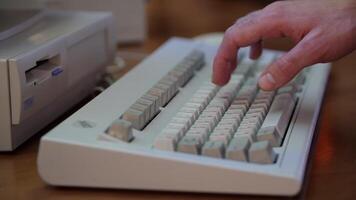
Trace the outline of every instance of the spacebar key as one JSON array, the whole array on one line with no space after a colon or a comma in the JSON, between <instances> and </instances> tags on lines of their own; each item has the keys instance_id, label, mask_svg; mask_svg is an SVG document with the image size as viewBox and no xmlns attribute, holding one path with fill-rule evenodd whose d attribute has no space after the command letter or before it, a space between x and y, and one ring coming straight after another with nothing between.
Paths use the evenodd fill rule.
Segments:
<instances>
[{"instance_id":1,"label":"spacebar key","mask_svg":"<svg viewBox=\"0 0 356 200\"><path fill-rule=\"evenodd\" d=\"M280 146L283 138L286 132L290 118L292 114L296 100L293 94L289 93L280 94L275 96L274 100L266 117L257 135L257 140L261 141L266 140L270 141L273 146Z\"/></svg>"}]
</instances>

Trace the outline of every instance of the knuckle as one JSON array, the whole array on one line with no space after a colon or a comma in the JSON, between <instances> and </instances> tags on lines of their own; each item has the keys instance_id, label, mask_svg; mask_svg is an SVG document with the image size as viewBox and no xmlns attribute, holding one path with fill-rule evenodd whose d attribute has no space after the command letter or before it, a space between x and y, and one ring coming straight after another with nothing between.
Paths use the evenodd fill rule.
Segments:
<instances>
[{"instance_id":1,"label":"knuckle","mask_svg":"<svg viewBox=\"0 0 356 200\"><path fill-rule=\"evenodd\" d=\"M235 24L235 25L239 27L250 26L256 24L259 20L261 15L261 11L259 10L257 11L252 12L247 15L243 17L238 19Z\"/></svg>"},{"instance_id":2,"label":"knuckle","mask_svg":"<svg viewBox=\"0 0 356 200\"><path fill-rule=\"evenodd\" d=\"M314 61L320 61L328 51L329 48L330 50L330 47L327 42L321 42L323 41L317 42L317 40L312 39L308 39L310 40L303 41L301 45L300 44L300 48L305 50L311 56L312 56ZM312 60L309 61L312 62Z\"/></svg>"},{"instance_id":3,"label":"knuckle","mask_svg":"<svg viewBox=\"0 0 356 200\"><path fill-rule=\"evenodd\" d=\"M230 27L226 29L225 33L228 37L229 36L234 32L234 26L230 26Z\"/></svg>"},{"instance_id":4,"label":"knuckle","mask_svg":"<svg viewBox=\"0 0 356 200\"><path fill-rule=\"evenodd\" d=\"M254 19L259 17L261 13L261 10L257 10L253 12L252 12L246 16L250 17L248 18Z\"/></svg>"},{"instance_id":5,"label":"knuckle","mask_svg":"<svg viewBox=\"0 0 356 200\"><path fill-rule=\"evenodd\" d=\"M273 20L278 20L282 19L285 17L286 11L288 7L286 3L287 2L278 1L266 6L263 10L263 14L264 18L270 19Z\"/></svg>"},{"instance_id":6,"label":"knuckle","mask_svg":"<svg viewBox=\"0 0 356 200\"><path fill-rule=\"evenodd\" d=\"M263 9L267 10L276 11L284 9L286 4L284 3L286 2L281 1L277 1L275 2L274 2L268 5Z\"/></svg>"},{"instance_id":7,"label":"knuckle","mask_svg":"<svg viewBox=\"0 0 356 200\"><path fill-rule=\"evenodd\" d=\"M279 22L282 18L283 20L283 17L281 13L277 12L276 12L267 11L263 12L263 19L271 22L274 22L278 20Z\"/></svg>"},{"instance_id":8,"label":"knuckle","mask_svg":"<svg viewBox=\"0 0 356 200\"><path fill-rule=\"evenodd\" d=\"M231 26L225 31L224 37L227 39L232 40L234 38L235 30L234 26L235 25Z\"/></svg>"}]
</instances>

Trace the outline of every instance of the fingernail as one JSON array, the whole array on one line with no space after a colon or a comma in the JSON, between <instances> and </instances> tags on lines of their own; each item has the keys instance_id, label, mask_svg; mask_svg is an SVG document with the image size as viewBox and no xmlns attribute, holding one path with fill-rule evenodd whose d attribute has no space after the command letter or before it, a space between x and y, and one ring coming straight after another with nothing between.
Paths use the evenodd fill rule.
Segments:
<instances>
[{"instance_id":1,"label":"fingernail","mask_svg":"<svg viewBox=\"0 0 356 200\"><path fill-rule=\"evenodd\" d=\"M276 81L272 75L273 74L267 73L266 74L262 76L259 80L259 85L263 86L263 88L269 89L273 89L275 86L276 85Z\"/></svg>"}]
</instances>

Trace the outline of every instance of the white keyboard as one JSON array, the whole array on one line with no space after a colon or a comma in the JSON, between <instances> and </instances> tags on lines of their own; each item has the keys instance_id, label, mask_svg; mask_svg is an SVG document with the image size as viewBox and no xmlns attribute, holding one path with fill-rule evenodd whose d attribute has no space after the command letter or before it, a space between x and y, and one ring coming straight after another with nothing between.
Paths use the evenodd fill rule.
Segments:
<instances>
[{"instance_id":1,"label":"white keyboard","mask_svg":"<svg viewBox=\"0 0 356 200\"><path fill-rule=\"evenodd\" d=\"M330 64L319 64L304 70L290 83L279 90L270 92L259 90L256 80L264 67L273 61L281 52L266 50L258 61L248 60L248 49L242 49L239 56L242 60L226 86L218 87L211 83L212 62L217 46L211 46L185 39L173 38L105 91L41 138L38 160L38 167L41 177L49 184L61 186L70 186L175 191L277 195L295 195L301 188L308 156L330 68Z\"/></svg>"}]
</instances>

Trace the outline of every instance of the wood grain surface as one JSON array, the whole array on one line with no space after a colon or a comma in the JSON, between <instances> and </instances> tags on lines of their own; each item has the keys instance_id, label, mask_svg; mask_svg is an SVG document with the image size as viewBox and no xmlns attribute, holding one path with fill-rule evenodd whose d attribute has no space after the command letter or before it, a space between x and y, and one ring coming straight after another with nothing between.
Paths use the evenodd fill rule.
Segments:
<instances>
[{"instance_id":1,"label":"wood grain surface","mask_svg":"<svg viewBox=\"0 0 356 200\"><path fill-rule=\"evenodd\" d=\"M298 196L281 199L356 199L356 52L353 53L338 61L334 62L318 124L312 150L302 191ZM281 197L265 197L230 195L184 193L117 190L77 188L60 188L47 185L41 180L37 172L36 160L40 136L62 120L76 109L74 109L40 132L15 151L8 153L0 153L0 200L25 199L81 199L85 200L98 199L104 200L115 199L130 199L134 200L145 199L165 199L182 200L193 199L197 200L238 199L276 199ZM147 4L148 37L142 44L126 45L119 46L119 51L124 51L148 54L170 37L174 36L193 37L200 34L211 32L219 32L223 31L238 18L253 10L261 9L271 1L199 0L192 1L184 0L150 0ZM265 47L282 50L289 50L293 44L287 39L265 41ZM129 67L117 74L118 78L133 67Z\"/></svg>"}]
</instances>

